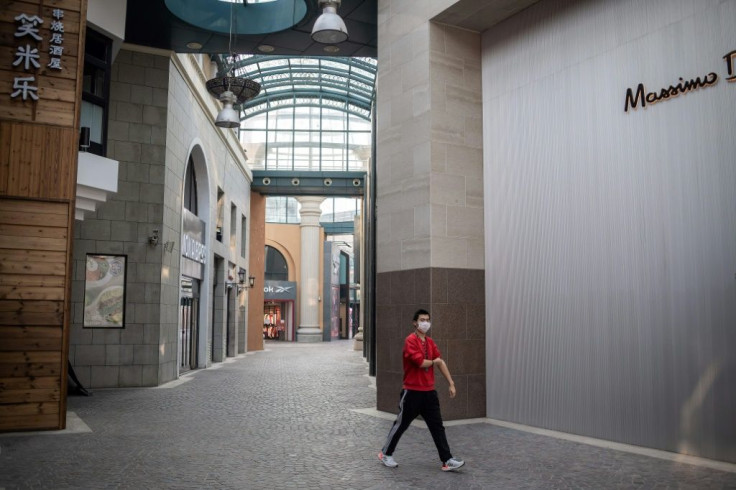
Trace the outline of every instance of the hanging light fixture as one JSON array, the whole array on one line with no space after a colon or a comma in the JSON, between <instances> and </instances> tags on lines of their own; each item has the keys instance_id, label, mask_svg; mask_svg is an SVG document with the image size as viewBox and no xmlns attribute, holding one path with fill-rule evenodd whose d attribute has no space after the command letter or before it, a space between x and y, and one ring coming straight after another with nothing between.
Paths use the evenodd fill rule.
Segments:
<instances>
[{"instance_id":1,"label":"hanging light fixture","mask_svg":"<svg viewBox=\"0 0 736 490\"><path fill-rule=\"evenodd\" d=\"M231 61L224 60L224 65L218 74L223 73L224 75L206 81L206 87L209 93L223 103L223 107L216 117L215 125L224 128L235 128L240 126L240 111L234 108L234 104L242 104L258 95L261 88L260 84L252 80L234 76L234 66L237 61L237 57L233 51L233 31L237 32L237 28L233 28L234 17L233 10L236 6L231 3L230 12L230 28L229 49Z\"/></svg>"},{"instance_id":2,"label":"hanging light fixture","mask_svg":"<svg viewBox=\"0 0 736 490\"><path fill-rule=\"evenodd\" d=\"M216 126L226 128L234 128L239 126L239 113L233 109L233 105L237 100L233 92L226 90L219 96L219 100L223 103L223 108L219 113L216 119L215 124Z\"/></svg>"},{"instance_id":3,"label":"hanging light fixture","mask_svg":"<svg viewBox=\"0 0 736 490\"><path fill-rule=\"evenodd\" d=\"M261 87L260 84L252 80L239 77L229 76L224 76L211 79L206 82L206 87L210 94L217 98L222 102L224 107L219 113L215 122L216 126L226 128L234 128L239 126L240 122L240 118L239 111L232 106L235 104L242 104L258 95Z\"/></svg>"},{"instance_id":4,"label":"hanging light fixture","mask_svg":"<svg viewBox=\"0 0 736 490\"><path fill-rule=\"evenodd\" d=\"M341 0L319 0L319 6L323 12L315 21L311 35L311 38L316 42L324 44L336 44L344 42L348 39L348 34L346 26L343 20L337 13L337 9L341 4Z\"/></svg>"}]
</instances>

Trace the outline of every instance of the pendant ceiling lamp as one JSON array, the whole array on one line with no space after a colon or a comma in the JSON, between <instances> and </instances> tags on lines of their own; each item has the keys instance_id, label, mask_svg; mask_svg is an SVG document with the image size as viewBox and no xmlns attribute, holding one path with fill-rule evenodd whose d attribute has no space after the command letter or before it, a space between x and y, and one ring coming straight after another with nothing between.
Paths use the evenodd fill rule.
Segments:
<instances>
[{"instance_id":1,"label":"pendant ceiling lamp","mask_svg":"<svg viewBox=\"0 0 736 490\"><path fill-rule=\"evenodd\" d=\"M237 56L233 53L232 40L233 30L238 31L233 26L233 10L236 4L231 4L230 13L230 35L229 46L231 63L229 68L220 71L226 75L211 79L206 82L206 87L209 93L220 100L223 104L223 108L218 114L215 121L216 126L224 128L235 128L240 126L240 111L234 108L234 104L242 104L258 95L261 88L260 84L252 80L235 76L232 72L232 68L237 60Z\"/></svg>"},{"instance_id":2,"label":"pendant ceiling lamp","mask_svg":"<svg viewBox=\"0 0 736 490\"><path fill-rule=\"evenodd\" d=\"M219 127L230 128L238 127L240 121L238 112L234 110L233 105L237 100L232 91L226 91L221 94L219 99L223 104L223 108L218 115L214 124Z\"/></svg>"},{"instance_id":3,"label":"pendant ceiling lamp","mask_svg":"<svg viewBox=\"0 0 736 490\"><path fill-rule=\"evenodd\" d=\"M344 42L348 39L348 34L346 26L343 20L337 13L337 9L341 4L341 0L319 0L319 6L323 12L315 21L311 35L311 38L316 42L324 44L336 44Z\"/></svg>"},{"instance_id":4,"label":"pendant ceiling lamp","mask_svg":"<svg viewBox=\"0 0 736 490\"><path fill-rule=\"evenodd\" d=\"M231 128L238 127L240 123L239 112L232 106L235 104L242 104L258 95L261 87L259 83L249 79L231 76L224 76L211 79L206 82L206 87L209 93L222 102L224 107L217 116L215 123L217 127Z\"/></svg>"}]
</instances>

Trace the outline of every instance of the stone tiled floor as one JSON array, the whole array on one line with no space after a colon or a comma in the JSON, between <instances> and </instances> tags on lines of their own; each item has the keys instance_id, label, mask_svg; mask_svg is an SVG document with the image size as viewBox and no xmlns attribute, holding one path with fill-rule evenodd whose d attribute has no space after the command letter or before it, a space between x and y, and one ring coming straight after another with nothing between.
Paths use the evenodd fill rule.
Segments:
<instances>
[{"instance_id":1,"label":"stone tiled floor","mask_svg":"<svg viewBox=\"0 0 736 490\"><path fill-rule=\"evenodd\" d=\"M468 462L460 473L442 473L428 430L412 426L403 437L394 456L401 465L395 469L384 468L375 458L392 422L353 410L375 407L375 391L365 363L348 341L314 344L267 343L267 351L250 354L155 389L95 390L93 397L69 397L69 407L90 430L52 434L0 435L0 489L31 488L66 489L313 489L540 488L736 488L736 474L597 447L483 423L447 426L447 434L454 454Z\"/></svg>"}]
</instances>

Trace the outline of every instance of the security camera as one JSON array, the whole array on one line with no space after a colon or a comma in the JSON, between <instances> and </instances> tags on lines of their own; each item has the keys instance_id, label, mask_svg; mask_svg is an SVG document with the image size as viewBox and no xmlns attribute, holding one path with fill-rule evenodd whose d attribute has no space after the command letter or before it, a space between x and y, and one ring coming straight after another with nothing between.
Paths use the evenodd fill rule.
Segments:
<instances>
[{"instance_id":1,"label":"security camera","mask_svg":"<svg viewBox=\"0 0 736 490\"><path fill-rule=\"evenodd\" d=\"M158 229L154 229L153 231L152 229L152 235L148 237L148 241L151 246L155 246L158 245L159 239L159 231Z\"/></svg>"}]
</instances>

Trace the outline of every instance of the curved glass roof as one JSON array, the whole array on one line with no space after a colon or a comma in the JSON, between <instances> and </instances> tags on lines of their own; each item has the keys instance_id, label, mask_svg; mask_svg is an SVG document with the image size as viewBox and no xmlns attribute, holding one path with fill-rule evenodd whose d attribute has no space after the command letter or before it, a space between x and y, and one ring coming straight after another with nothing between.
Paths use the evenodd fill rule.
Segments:
<instances>
[{"instance_id":1,"label":"curved glass roof","mask_svg":"<svg viewBox=\"0 0 736 490\"><path fill-rule=\"evenodd\" d=\"M257 97L243 104L243 115L244 119L278 108L289 106L328 106L369 120L375 93L376 59L370 58L313 57L294 57L251 55L238 58L231 67L235 75L251 79L261 84L261 91Z\"/></svg>"}]
</instances>

